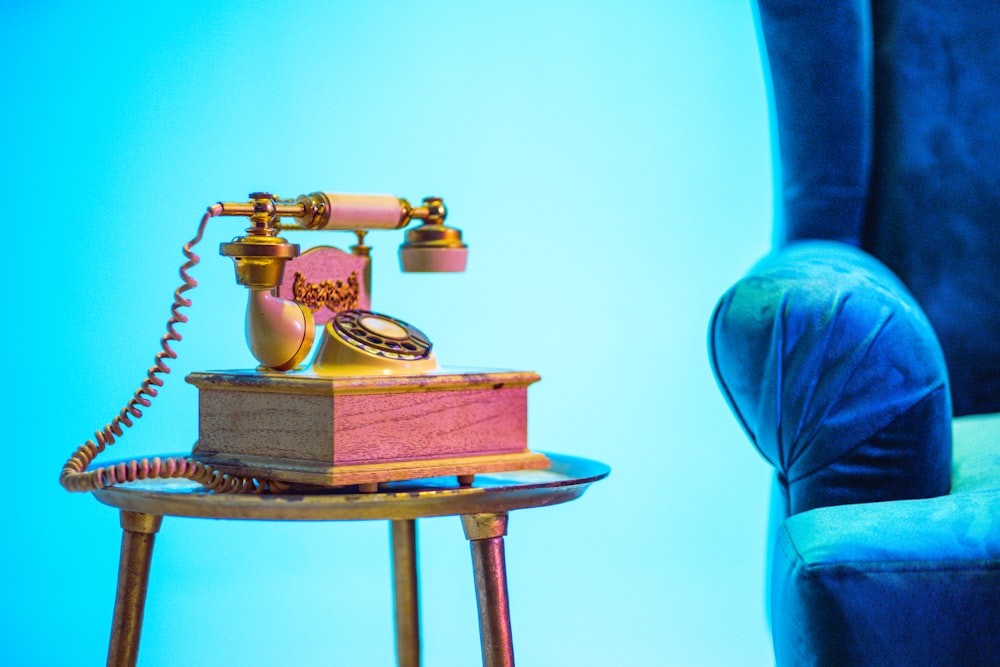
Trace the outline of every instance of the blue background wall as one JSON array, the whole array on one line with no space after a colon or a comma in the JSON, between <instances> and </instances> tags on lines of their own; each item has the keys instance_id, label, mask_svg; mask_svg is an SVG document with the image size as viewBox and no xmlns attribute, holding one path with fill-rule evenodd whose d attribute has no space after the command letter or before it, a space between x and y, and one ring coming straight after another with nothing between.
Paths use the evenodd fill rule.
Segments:
<instances>
[{"instance_id":1,"label":"blue background wall","mask_svg":"<svg viewBox=\"0 0 1000 667\"><path fill-rule=\"evenodd\" d=\"M186 242L206 205L263 188L288 197L315 190L443 196L473 251L466 275L401 275L394 262L399 233L376 233L375 308L414 322L432 336L444 363L538 370L545 379L531 390L530 442L537 449L572 453L609 462L614 474L574 504L512 514L507 547L515 644L519 664L767 664L771 660L762 601L767 475L714 388L703 337L714 299L768 248L771 195L765 96L749 5L739 0L648 2L63 2L42 0L0 8L1 165L8 235L4 260L12 304L3 329L6 506L0 517L3 600L0 639L8 664L102 664L110 626L120 534L116 512L87 496L64 494L55 481L65 457L127 402L157 350ZM386 525L284 525L166 519L154 557L141 664L313 664L333 654L339 664L391 664L393 655ZM187 450L196 436L196 392L182 380L189 371L250 366L241 331L245 294L216 248L242 228L235 220L214 220L202 245L193 309L167 386L142 421L109 453L111 457ZM458 518L420 523L424 653L427 665L473 664L480 656L470 560Z\"/></svg>"}]
</instances>

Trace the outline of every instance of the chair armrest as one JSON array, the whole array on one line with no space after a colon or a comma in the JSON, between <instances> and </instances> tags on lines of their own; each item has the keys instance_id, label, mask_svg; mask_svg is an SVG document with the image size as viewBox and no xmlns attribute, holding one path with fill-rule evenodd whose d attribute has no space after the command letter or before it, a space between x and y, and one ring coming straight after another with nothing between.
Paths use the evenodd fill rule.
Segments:
<instances>
[{"instance_id":1,"label":"chair armrest","mask_svg":"<svg viewBox=\"0 0 1000 667\"><path fill-rule=\"evenodd\" d=\"M924 313L898 279L880 262L859 250L838 242L814 241L793 244L767 257L722 297L712 318L709 334L710 359L720 388L755 447L777 470L779 481L787 494L790 515L821 506L938 496L949 492L951 459L951 406L944 358L936 336Z\"/></svg>"},{"instance_id":2,"label":"chair armrest","mask_svg":"<svg viewBox=\"0 0 1000 667\"><path fill-rule=\"evenodd\" d=\"M819 508L789 518L776 544L771 596L772 630L777 664L858 665L916 664L935 665L991 664L1000 653L1000 635L997 631L996 602L1000 597L1000 490L923 499Z\"/></svg>"}]
</instances>

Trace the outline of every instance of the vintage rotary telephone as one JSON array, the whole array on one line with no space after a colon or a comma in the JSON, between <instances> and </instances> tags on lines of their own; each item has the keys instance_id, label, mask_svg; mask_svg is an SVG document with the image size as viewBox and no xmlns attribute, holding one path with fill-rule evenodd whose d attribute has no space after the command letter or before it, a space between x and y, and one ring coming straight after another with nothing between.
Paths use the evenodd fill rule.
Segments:
<instances>
[{"instance_id":1,"label":"vintage rotary telephone","mask_svg":"<svg viewBox=\"0 0 1000 667\"><path fill-rule=\"evenodd\" d=\"M290 488L357 486L363 492L377 491L380 482L451 475L467 486L477 473L545 467L548 459L526 448L526 388L540 378L531 372L439 369L428 337L410 324L367 309L371 275L369 247L363 244L367 230L404 228L416 219L421 223L408 230L399 253L403 271L463 272L468 252L460 230L445 225L446 207L440 198L425 198L420 208L392 195L348 195L319 192L283 200L266 193L252 193L248 202L221 202L207 208L194 238L183 247L182 284L175 293L172 314L153 366L127 406L90 441L78 448L64 466L60 481L70 491L88 491L148 478L189 478L216 492L280 492ZM191 249L201 240L208 220L218 216L246 217L252 223L243 236L221 245L220 253L234 260L237 282L249 289L245 331L250 351L261 364L256 370L195 372L186 379L199 388L199 440L190 456L134 460L91 469L92 461L141 415L170 370L164 360L176 358L170 342L181 340L174 327L188 320L179 310L192 304L184 295L197 284L187 272L201 260ZM349 253L330 247L300 253L298 247L278 235L284 230L353 230L358 240ZM323 329L311 363L303 365L313 347L317 321Z\"/></svg>"}]
</instances>

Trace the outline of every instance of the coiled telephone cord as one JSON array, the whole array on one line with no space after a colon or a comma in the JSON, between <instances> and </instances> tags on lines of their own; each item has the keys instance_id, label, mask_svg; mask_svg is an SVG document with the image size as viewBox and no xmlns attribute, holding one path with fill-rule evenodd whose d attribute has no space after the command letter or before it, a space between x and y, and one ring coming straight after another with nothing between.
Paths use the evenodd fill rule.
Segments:
<instances>
[{"instance_id":1,"label":"coiled telephone cord","mask_svg":"<svg viewBox=\"0 0 1000 667\"><path fill-rule=\"evenodd\" d=\"M164 382L160 375L171 373L164 359L176 359L177 355L170 345L171 341L179 341L183 338L175 329L176 325L186 323L189 319L179 309L191 306L192 301L182 295L197 286L197 281L187 273L200 262L200 257L191 250L202 238L208 219L222 213L221 205L213 205L204 213L194 238L184 245L183 253L188 260L179 268L183 283L174 293L174 300L165 333L161 339L161 347L146 377L127 404L111 422L95 433L94 438L81 445L65 463L60 476L60 482L67 490L75 492L89 492L122 483L155 478L185 478L198 482L211 491L230 493L263 493L280 491L282 484L224 473L213 467L189 457L147 458L131 460L114 465L88 470L94 459L123 435L124 427L130 428L143 414L140 407L148 407Z\"/></svg>"}]
</instances>

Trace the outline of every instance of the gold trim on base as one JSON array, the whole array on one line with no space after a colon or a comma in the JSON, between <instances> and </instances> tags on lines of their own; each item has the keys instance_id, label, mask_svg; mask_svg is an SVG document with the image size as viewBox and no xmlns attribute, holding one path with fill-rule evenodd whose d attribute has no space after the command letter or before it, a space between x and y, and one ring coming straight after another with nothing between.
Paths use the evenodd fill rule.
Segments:
<instances>
[{"instance_id":1,"label":"gold trim on base","mask_svg":"<svg viewBox=\"0 0 1000 667\"><path fill-rule=\"evenodd\" d=\"M413 375L323 376L307 371L283 373L266 369L192 372L184 380L202 390L261 391L310 395L342 396L361 394L413 393L528 386L542 379L536 372L453 368L448 367Z\"/></svg>"}]
</instances>

